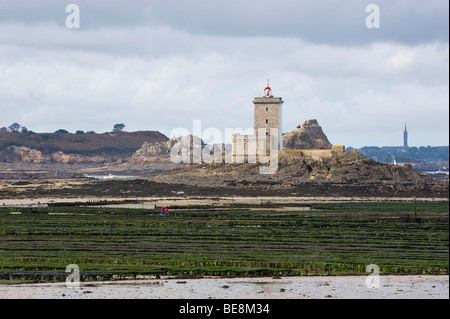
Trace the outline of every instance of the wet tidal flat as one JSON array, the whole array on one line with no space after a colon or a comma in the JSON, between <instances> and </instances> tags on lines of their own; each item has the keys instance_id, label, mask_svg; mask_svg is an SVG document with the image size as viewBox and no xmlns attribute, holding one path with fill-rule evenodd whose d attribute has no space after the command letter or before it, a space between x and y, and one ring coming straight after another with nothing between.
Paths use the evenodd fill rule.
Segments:
<instances>
[{"instance_id":1,"label":"wet tidal flat","mask_svg":"<svg viewBox=\"0 0 450 319\"><path fill-rule=\"evenodd\" d=\"M159 209L140 209L105 207L58 206L54 207L0 207L0 279L2 283L43 282L64 281L67 276L66 268L70 263L79 266L81 281L135 279L141 276L189 278L200 278L204 276L235 277L254 277L367 275L366 268L369 264L376 264L382 275L448 275L448 221L449 209L448 202L314 202L307 211L301 206L297 212L294 206L287 210L264 208L259 211L257 207L178 209L162 217Z\"/></svg>"}]
</instances>

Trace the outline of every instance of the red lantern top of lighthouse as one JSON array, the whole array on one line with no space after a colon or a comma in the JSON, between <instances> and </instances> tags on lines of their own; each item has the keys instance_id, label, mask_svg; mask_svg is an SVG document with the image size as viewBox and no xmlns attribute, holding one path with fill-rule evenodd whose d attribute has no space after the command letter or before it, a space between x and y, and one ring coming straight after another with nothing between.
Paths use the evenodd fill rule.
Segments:
<instances>
[{"instance_id":1,"label":"red lantern top of lighthouse","mask_svg":"<svg viewBox=\"0 0 450 319\"><path fill-rule=\"evenodd\" d=\"M267 85L265 89L264 88L265 96L266 97L272 97L271 89L269 85L269 79L267 82Z\"/></svg>"}]
</instances>

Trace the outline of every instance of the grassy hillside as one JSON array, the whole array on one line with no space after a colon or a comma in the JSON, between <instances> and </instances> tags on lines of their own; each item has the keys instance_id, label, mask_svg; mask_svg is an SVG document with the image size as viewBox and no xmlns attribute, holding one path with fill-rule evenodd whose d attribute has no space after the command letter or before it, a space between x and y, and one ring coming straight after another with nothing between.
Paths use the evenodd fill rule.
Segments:
<instances>
[{"instance_id":1,"label":"grassy hillside","mask_svg":"<svg viewBox=\"0 0 450 319\"><path fill-rule=\"evenodd\" d=\"M109 154L128 153L133 153L142 146L143 142L158 142L167 141L168 139L165 135L157 131L139 131L135 132L129 132L94 134L47 133L36 133L0 132L0 150L4 149L9 146L23 146L40 151L45 155L58 151L66 153L93 155L105 153Z\"/></svg>"}]
</instances>

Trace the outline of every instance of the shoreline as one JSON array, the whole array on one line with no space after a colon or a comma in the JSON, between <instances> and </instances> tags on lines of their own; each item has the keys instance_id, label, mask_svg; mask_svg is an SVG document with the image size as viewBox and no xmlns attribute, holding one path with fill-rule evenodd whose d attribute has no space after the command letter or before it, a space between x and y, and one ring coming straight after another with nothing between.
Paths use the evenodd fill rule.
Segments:
<instances>
[{"instance_id":1,"label":"shoreline","mask_svg":"<svg viewBox=\"0 0 450 319\"><path fill-rule=\"evenodd\" d=\"M405 201L430 202L449 202L449 197L445 198L435 197L431 198L401 197L363 197L355 196L351 197L337 196L320 196L314 197L310 196L300 197L292 196L288 197L274 196L260 196L256 197L246 196L184 196L163 196L141 197L124 197L110 196L98 197L94 196L74 197L52 197L20 198L0 199L0 206L4 206L8 207L15 206L21 207L40 206L45 206L51 203L72 203L74 202L85 203L101 201L138 201L135 208L142 208L142 201L144 204L144 208L151 208L149 206L167 206L175 204L209 205L226 204L261 204L266 201L278 204L321 202L401 202ZM124 204L112 204L111 206L119 207Z\"/></svg>"},{"instance_id":2,"label":"shoreline","mask_svg":"<svg viewBox=\"0 0 450 319\"><path fill-rule=\"evenodd\" d=\"M403 276L379 275L379 287L370 287L367 283L370 276L317 276L283 277L277 279L265 277L251 278L212 278L190 279L150 279L123 281L101 282L81 282L79 288L68 288L65 283L40 283L36 284L0 285L0 299L334 299L449 299L449 275L440 276L430 275Z\"/></svg>"}]
</instances>

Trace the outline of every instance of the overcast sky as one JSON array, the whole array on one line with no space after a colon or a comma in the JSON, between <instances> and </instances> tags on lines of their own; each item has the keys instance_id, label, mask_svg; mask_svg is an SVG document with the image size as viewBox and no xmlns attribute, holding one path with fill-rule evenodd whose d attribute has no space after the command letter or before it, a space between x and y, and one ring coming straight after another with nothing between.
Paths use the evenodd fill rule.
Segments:
<instances>
[{"instance_id":1,"label":"overcast sky","mask_svg":"<svg viewBox=\"0 0 450 319\"><path fill-rule=\"evenodd\" d=\"M36 132L51 132L61 129L103 132L110 131L115 123L124 123L126 131L157 130L170 137L173 128L182 127L192 131L193 120L201 120L202 128L216 127L225 135L225 128L253 128L253 98L262 94L268 77L275 96L283 97L283 132L287 132L308 119L317 119L331 143L357 147L367 146L402 145L404 124L408 127L410 146L449 145L449 2L445 0L414 1L312 0L259 1L165 0L152 1L82 0L0 0L0 127L17 122ZM366 28L366 5L376 3L380 9L380 28ZM77 4L80 10L80 28L66 28L66 5ZM230 137L224 135L224 141L230 143Z\"/></svg>"}]
</instances>

